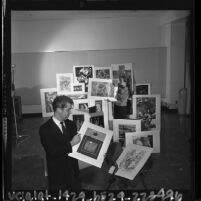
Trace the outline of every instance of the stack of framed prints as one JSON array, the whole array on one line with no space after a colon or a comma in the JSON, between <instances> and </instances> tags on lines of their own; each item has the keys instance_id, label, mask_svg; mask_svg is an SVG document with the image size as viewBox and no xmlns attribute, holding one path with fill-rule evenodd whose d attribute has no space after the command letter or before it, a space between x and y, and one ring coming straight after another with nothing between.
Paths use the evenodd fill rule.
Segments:
<instances>
[{"instance_id":1,"label":"stack of framed prints","mask_svg":"<svg viewBox=\"0 0 201 201\"><path fill-rule=\"evenodd\" d=\"M115 174L117 176L123 177L130 180L133 180L138 173L144 165L150 156L153 150L154 149L149 147L137 145L128 144L130 145L127 145L119 157L116 162L118 167L118 168ZM109 170L109 173L113 174L113 173L115 169L113 165Z\"/></svg>"},{"instance_id":2,"label":"stack of framed prints","mask_svg":"<svg viewBox=\"0 0 201 201\"><path fill-rule=\"evenodd\" d=\"M112 138L113 134L113 132L109 130L85 121L82 126L79 132L81 135L81 139L80 143L74 146L73 147L73 152L68 154L69 156L85 162L97 167L101 168L106 153Z\"/></svg>"}]
</instances>

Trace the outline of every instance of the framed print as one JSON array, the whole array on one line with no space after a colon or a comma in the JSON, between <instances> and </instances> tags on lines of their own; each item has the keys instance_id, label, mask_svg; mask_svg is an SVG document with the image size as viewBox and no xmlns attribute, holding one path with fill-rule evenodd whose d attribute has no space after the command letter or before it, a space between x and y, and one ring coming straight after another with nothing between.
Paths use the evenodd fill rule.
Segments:
<instances>
[{"instance_id":1,"label":"framed print","mask_svg":"<svg viewBox=\"0 0 201 201\"><path fill-rule=\"evenodd\" d=\"M151 84L149 83L145 83L143 84L135 84L136 88L135 94L138 95L150 95L151 93Z\"/></svg>"},{"instance_id":2,"label":"framed print","mask_svg":"<svg viewBox=\"0 0 201 201\"><path fill-rule=\"evenodd\" d=\"M153 148L153 153L160 153L160 131L156 130L152 131L135 132L125 133L126 139L126 147L129 144L135 144L143 146L145 146Z\"/></svg>"},{"instance_id":3,"label":"framed print","mask_svg":"<svg viewBox=\"0 0 201 201\"><path fill-rule=\"evenodd\" d=\"M114 119L113 122L113 131L114 133L113 140L117 142L120 142L122 145L123 147L125 144L125 133L130 132L140 132L141 130L141 120L137 120L121 119Z\"/></svg>"},{"instance_id":4,"label":"framed print","mask_svg":"<svg viewBox=\"0 0 201 201\"><path fill-rule=\"evenodd\" d=\"M88 92L88 80L89 78L93 78L94 76L94 65L81 65L79 66L73 66L74 84L75 83L84 83L85 85L85 92Z\"/></svg>"},{"instance_id":5,"label":"framed print","mask_svg":"<svg viewBox=\"0 0 201 201\"><path fill-rule=\"evenodd\" d=\"M127 79L130 80L131 80L131 87L133 91L134 79L135 81L134 76L134 74L133 70L132 63L124 63L122 64L111 64L112 70L112 78L115 85L116 86L118 86L119 81L119 77L122 75L126 75Z\"/></svg>"},{"instance_id":6,"label":"framed print","mask_svg":"<svg viewBox=\"0 0 201 201\"><path fill-rule=\"evenodd\" d=\"M117 160L118 169L115 174L115 175L126 178L126 179L133 180L139 172L146 162L150 156L153 150L153 148L137 145L133 145L129 144L129 145L125 147L125 148ZM109 169L109 173L111 173L112 174L114 170L114 166L113 166Z\"/></svg>"},{"instance_id":7,"label":"framed print","mask_svg":"<svg viewBox=\"0 0 201 201\"><path fill-rule=\"evenodd\" d=\"M89 109L88 109L90 106L90 100L88 99L77 99L79 100L74 100L74 109L78 109L83 111L87 111L88 113Z\"/></svg>"},{"instance_id":8,"label":"framed print","mask_svg":"<svg viewBox=\"0 0 201 201\"><path fill-rule=\"evenodd\" d=\"M64 95L72 93L72 88L73 78L73 74L71 73L65 73L61 74L56 74L56 76L57 90L58 94L64 94Z\"/></svg>"},{"instance_id":9,"label":"framed print","mask_svg":"<svg viewBox=\"0 0 201 201\"><path fill-rule=\"evenodd\" d=\"M113 132L109 130L93 124L85 121L82 126L79 132L81 135L81 142L73 147L73 149L72 153L69 153L69 156L85 162L95 166L101 168L102 164L104 160L104 157L106 153L113 135Z\"/></svg>"},{"instance_id":10,"label":"framed print","mask_svg":"<svg viewBox=\"0 0 201 201\"><path fill-rule=\"evenodd\" d=\"M79 131L81 127L84 122L85 121L89 122L90 118L89 114L85 112L79 110L73 109L72 108L71 113L69 117L69 119L73 121L76 125L77 129L77 131Z\"/></svg>"},{"instance_id":11,"label":"framed print","mask_svg":"<svg viewBox=\"0 0 201 201\"><path fill-rule=\"evenodd\" d=\"M112 72L111 67L94 67L94 78L105 79L112 79Z\"/></svg>"},{"instance_id":12,"label":"framed print","mask_svg":"<svg viewBox=\"0 0 201 201\"><path fill-rule=\"evenodd\" d=\"M95 106L96 106L96 112L102 112L104 116L104 128L109 129L108 118L109 118L109 114L108 101L99 99L90 99L90 107Z\"/></svg>"},{"instance_id":13,"label":"framed print","mask_svg":"<svg viewBox=\"0 0 201 201\"><path fill-rule=\"evenodd\" d=\"M160 130L161 108L161 100L160 95L133 95L133 115L135 119L142 119L142 123L141 127L142 131L156 130Z\"/></svg>"},{"instance_id":14,"label":"framed print","mask_svg":"<svg viewBox=\"0 0 201 201\"><path fill-rule=\"evenodd\" d=\"M76 83L78 84L72 83L71 87L72 89L71 90L72 94L85 94L85 87L84 83Z\"/></svg>"},{"instance_id":15,"label":"framed print","mask_svg":"<svg viewBox=\"0 0 201 201\"><path fill-rule=\"evenodd\" d=\"M53 112L52 103L54 99L57 95L57 88L46 88L44 89L40 89L41 102L42 112L42 116L45 117L49 117L53 115Z\"/></svg>"},{"instance_id":16,"label":"framed print","mask_svg":"<svg viewBox=\"0 0 201 201\"><path fill-rule=\"evenodd\" d=\"M90 78L89 81L88 98L91 99L89 98L104 99L109 99L111 101L116 101L115 95L116 97L115 90L115 89L111 79L106 79Z\"/></svg>"}]
</instances>

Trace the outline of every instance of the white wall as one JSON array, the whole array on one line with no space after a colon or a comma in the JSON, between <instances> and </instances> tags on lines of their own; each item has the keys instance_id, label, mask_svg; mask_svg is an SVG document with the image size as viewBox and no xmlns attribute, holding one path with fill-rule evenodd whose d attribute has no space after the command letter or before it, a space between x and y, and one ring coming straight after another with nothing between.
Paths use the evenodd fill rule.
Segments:
<instances>
[{"instance_id":1,"label":"white wall","mask_svg":"<svg viewBox=\"0 0 201 201\"><path fill-rule=\"evenodd\" d=\"M188 12L182 12L179 14L176 12L171 12L162 18L150 17L137 17L107 18L83 19L32 21L12 21L11 27L12 63L17 65L16 72L16 87L20 95L22 95L22 101L24 105L35 105L39 104L39 89L42 87L55 87L54 72L72 72L72 66L78 64L92 64L102 66L109 65L112 63L123 63L132 62L136 70L135 74L137 82L152 82L153 92L159 93L170 103L175 103L178 99L178 90L182 87L183 79L183 58L184 48L183 44L184 36L184 29L171 22L185 16ZM60 51L65 54L51 54ZM119 50L118 55L114 50ZM47 75L43 72L45 68Z\"/></svg>"},{"instance_id":2,"label":"white wall","mask_svg":"<svg viewBox=\"0 0 201 201\"><path fill-rule=\"evenodd\" d=\"M159 18L144 18L146 17L132 18L125 17L123 18L79 19L61 20L30 21L13 21L11 30L12 44L12 53L44 52L67 51L98 50L115 49L127 49L153 47L159 47L161 46Z\"/></svg>"}]
</instances>

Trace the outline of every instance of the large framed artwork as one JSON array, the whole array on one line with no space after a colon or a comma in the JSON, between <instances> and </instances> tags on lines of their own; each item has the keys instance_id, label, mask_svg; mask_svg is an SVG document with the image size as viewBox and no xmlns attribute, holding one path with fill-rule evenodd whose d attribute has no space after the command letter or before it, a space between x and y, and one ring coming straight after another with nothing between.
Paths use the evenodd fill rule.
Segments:
<instances>
[{"instance_id":1,"label":"large framed artwork","mask_svg":"<svg viewBox=\"0 0 201 201\"><path fill-rule=\"evenodd\" d=\"M74 109L78 109L83 111L87 111L88 113L89 109L88 109L90 106L90 100L88 99L77 99L79 100L74 100Z\"/></svg>"},{"instance_id":2,"label":"large framed artwork","mask_svg":"<svg viewBox=\"0 0 201 201\"><path fill-rule=\"evenodd\" d=\"M123 147L125 144L125 133L130 132L141 132L141 120L137 120L123 119L114 119L113 122L113 133L114 131L113 141L118 142L120 142L122 145Z\"/></svg>"},{"instance_id":3,"label":"large framed artwork","mask_svg":"<svg viewBox=\"0 0 201 201\"><path fill-rule=\"evenodd\" d=\"M72 108L71 113L69 117L69 119L73 121L76 125L76 126L78 133L82 125L85 121L88 122L90 121L90 118L89 114L83 111L78 110L74 109L73 110Z\"/></svg>"},{"instance_id":4,"label":"large framed artwork","mask_svg":"<svg viewBox=\"0 0 201 201\"><path fill-rule=\"evenodd\" d=\"M56 74L56 76L57 90L58 94L62 94L66 95L72 93L72 88L73 78L73 74L71 73L64 73L60 74Z\"/></svg>"},{"instance_id":5,"label":"large framed artwork","mask_svg":"<svg viewBox=\"0 0 201 201\"><path fill-rule=\"evenodd\" d=\"M115 174L115 175L126 178L126 179L133 180L139 172L149 158L152 152L153 152L153 148L138 145L134 145L130 144L129 145L125 147L125 148L119 157L116 162L117 162L118 169ZM115 169L113 165L109 170L109 173L113 173Z\"/></svg>"},{"instance_id":6,"label":"large framed artwork","mask_svg":"<svg viewBox=\"0 0 201 201\"><path fill-rule=\"evenodd\" d=\"M85 85L85 92L89 91L88 90L88 80L89 78L93 78L94 76L94 65L80 65L78 66L73 66L74 84L75 83L84 83Z\"/></svg>"},{"instance_id":7,"label":"large framed artwork","mask_svg":"<svg viewBox=\"0 0 201 201\"><path fill-rule=\"evenodd\" d=\"M103 119L104 117L104 128L109 129L108 118L109 118L109 114L108 101L99 99L90 99L90 107L95 106L96 106L96 112L102 112L104 116Z\"/></svg>"},{"instance_id":8,"label":"large framed artwork","mask_svg":"<svg viewBox=\"0 0 201 201\"><path fill-rule=\"evenodd\" d=\"M94 67L94 78L105 79L112 79L112 72L111 67Z\"/></svg>"},{"instance_id":9,"label":"large framed artwork","mask_svg":"<svg viewBox=\"0 0 201 201\"><path fill-rule=\"evenodd\" d=\"M126 139L126 147L129 144L135 144L143 146L145 146L153 148L153 153L160 153L160 131L158 130L153 130L155 131L151 131L135 132L125 133Z\"/></svg>"},{"instance_id":10,"label":"large framed artwork","mask_svg":"<svg viewBox=\"0 0 201 201\"><path fill-rule=\"evenodd\" d=\"M85 121L82 126L79 132L81 135L81 142L73 147L73 149L72 153L69 153L69 156L85 162L97 167L101 168L102 164L104 160L104 157L106 153L112 138L113 134L113 132L109 130L93 124Z\"/></svg>"},{"instance_id":11,"label":"large framed artwork","mask_svg":"<svg viewBox=\"0 0 201 201\"><path fill-rule=\"evenodd\" d=\"M138 95L150 95L151 93L151 84L149 83L145 83L143 84L135 84L136 88L135 94Z\"/></svg>"},{"instance_id":12,"label":"large framed artwork","mask_svg":"<svg viewBox=\"0 0 201 201\"><path fill-rule=\"evenodd\" d=\"M133 91L134 80L135 82L133 69L132 67L132 63L124 63L122 64L111 64L112 70L112 74L113 84L114 82L115 86L118 86L119 81L119 77L122 75L125 75L129 81L130 79L131 81L131 83L130 83L132 87L131 88Z\"/></svg>"},{"instance_id":13,"label":"large framed artwork","mask_svg":"<svg viewBox=\"0 0 201 201\"><path fill-rule=\"evenodd\" d=\"M107 99L111 101L116 101L115 95L116 97L115 90L115 89L111 79L106 79L90 78L89 81L88 98L94 99L100 99L107 100Z\"/></svg>"},{"instance_id":14,"label":"large framed artwork","mask_svg":"<svg viewBox=\"0 0 201 201\"><path fill-rule=\"evenodd\" d=\"M156 130L160 130L161 108L161 100L160 95L133 95L133 117L136 119L142 119L142 123L141 127L142 131Z\"/></svg>"},{"instance_id":15,"label":"large framed artwork","mask_svg":"<svg viewBox=\"0 0 201 201\"><path fill-rule=\"evenodd\" d=\"M42 116L45 117L49 117L53 115L53 112L52 103L54 99L57 95L57 88L43 88L45 89L40 89L41 104L42 112Z\"/></svg>"}]
</instances>

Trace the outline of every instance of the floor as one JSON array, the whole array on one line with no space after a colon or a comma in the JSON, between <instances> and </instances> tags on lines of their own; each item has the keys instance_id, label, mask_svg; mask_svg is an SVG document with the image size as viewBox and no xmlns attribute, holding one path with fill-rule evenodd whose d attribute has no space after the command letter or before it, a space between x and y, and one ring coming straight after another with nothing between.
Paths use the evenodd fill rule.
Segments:
<instances>
[{"instance_id":1,"label":"floor","mask_svg":"<svg viewBox=\"0 0 201 201\"><path fill-rule=\"evenodd\" d=\"M178 189L187 190L191 189L192 181L192 177L191 172L192 168L191 155L192 157L190 142L191 132L190 117L186 116L178 115L177 112L172 112L163 108L161 115L161 133L160 137L161 149L160 153L152 154L150 159L151 161L150 165L147 163L143 169L142 174L138 174L133 182L117 178L112 184L111 182L110 190L115 190L124 189L129 190L133 189L137 190L150 189L159 189L163 188L168 189ZM14 138L13 137L12 158L12 189L16 190L21 189L28 190L47 189L47 179L44 174L45 170L44 163L44 153L39 140L38 130L41 124L45 122L47 119L37 115L32 117L23 117L23 120L18 122L18 135L22 136L27 135L29 136L16 145ZM105 190L107 185L110 180L111 176L106 172L105 162L101 169L92 166L84 168L80 172L80 177L83 189L90 190Z\"/></svg>"}]
</instances>

